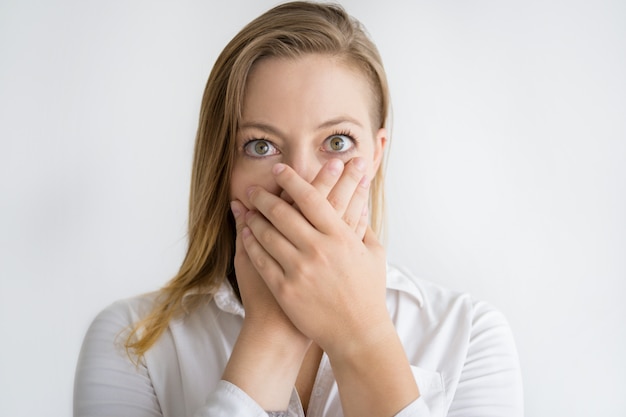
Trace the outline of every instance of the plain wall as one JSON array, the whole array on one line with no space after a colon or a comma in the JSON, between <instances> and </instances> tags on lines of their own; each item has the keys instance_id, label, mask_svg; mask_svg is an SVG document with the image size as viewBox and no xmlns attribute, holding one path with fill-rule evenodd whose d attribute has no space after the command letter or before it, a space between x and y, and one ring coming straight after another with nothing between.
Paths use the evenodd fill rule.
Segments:
<instances>
[{"instance_id":1,"label":"plain wall","mask_svg":"<svg viewBox=\"0 0 626 417\"><path fill-rule=\"evenodd\" d=\"M368 27L385 60L393 97L394 124L388 169L389 259L432 281L470 293L495 305L507 315L516 337L525 385L527 416L626 416L626 304L623 299L626 287L626 3L618 1L348 1L341 2ZM226 42L247 22L276 2L272 1L70 1L1 0L0 5L0 416L70 416L74 369L84 333L97 312L115 300L158 288L174 274L183 256L191 157L201 95L211 66Z\"/></svg>"}]
</instances>

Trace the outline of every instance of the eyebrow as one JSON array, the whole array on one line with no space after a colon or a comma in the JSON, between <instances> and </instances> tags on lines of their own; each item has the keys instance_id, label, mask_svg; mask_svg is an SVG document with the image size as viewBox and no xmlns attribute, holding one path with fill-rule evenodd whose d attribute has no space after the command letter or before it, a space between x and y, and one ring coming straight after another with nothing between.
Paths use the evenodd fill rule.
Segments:
<instances>
[{"instance_id":1,"label":"eyebrow","mask_svg":"<svg viewBox=\"0 0 626 417\"><path fill-rule=\"evenodd\" d=\"M264 131L276 136L282 137L286 136L280 130L280 129L267 123L252 121L240 124L240 129L255 128ZM316 130L321 130L344 123L349 123L361 128L364 126L357 120L351 117L347 116L341 116L326 121L317 126Z\"/></svg>"}]
</instances>

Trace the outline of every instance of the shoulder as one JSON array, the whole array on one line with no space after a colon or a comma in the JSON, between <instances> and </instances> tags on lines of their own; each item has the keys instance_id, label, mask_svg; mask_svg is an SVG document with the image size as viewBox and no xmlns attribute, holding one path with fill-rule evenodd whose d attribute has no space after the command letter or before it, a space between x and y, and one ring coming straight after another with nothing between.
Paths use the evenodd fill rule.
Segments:
<instances>
[{"instance_id":1,"label":"shoulder","mask_svg":"<svg viewBox=\"0 0 626 417\"><path fill-rule=\"evenodd\" d=\"M477 302L470 294L453 290L416 276L410 270L394 265L388 265L387 270L387 291L389 295L395 296L404 308L408 305L413 304L415 308L430 315L451 314L455 312L459 314L467 315L474 307Z\"/></svg>"},{"instance_id":2,"label":"shoulder","mask_svg":"<svg viewBox=\"0 0 626 417\"><path fill-rule=\"evenodd\" d=\"M512 334L507 320L503 314L491 304L477 299L468 293L452 290L414 275L405 269L389 265L387 291L388 307L398 324L404 324L428 340L439 339L453 341L467 350L476 348L483 349L496 345L501 347L515 355L515 350Z\"/></svg>"},{"instance_id":3,"label":"shoulder","mask_svg":"<svg viewBox=\"0 0 626 417\"><path fill-rule=\"evenodd\" d=\"M446 397L440 404L441 409L449 408L451 414L458 410L494 403L494 408L503 407L510 411L509 415L518 415L522 407L522 386L517 353L512 332L504 315L495 307L464 292L456 291L415 276L408 271L391 265L388 269L387 297L389 309L410 361L414 368L420 368L419 375L430 375L437 384L425 384L422 376L422 387L440 386ZM436 397L436 390L431 389L426 394ZM434 407L432 399L430 406Z\"/></svg>"},{"instance_id":4,"label":"shoulder","mask_svg":"<svg viewBox=\"0 0 626 417\"><path fill-rule=\"evenodd\" d=\"M111 335L117 337L123 331L127 329L138 321L142 319L151 311L156 299L157 293L154 292L116 301L108 306L98 313L92 322L87 332L87 340L94 337Z\"/></svg>"},{"instance_id":5,"label":"shoulder","mask_svg":"<svg viewBox=\"0 0 626 417\"><path fill-rule=\"evenodd\" d=\"M160 415L159 404L155 394L150 376L144 362L135 363L130 357L124 346L127 333L135 322L143 317L152 307L156 294L148 294L115 302L104 309L95 317L84 338L77 364L74 383L74 415L111 415L111 409L126 410L125 415L134 415L138 409L145 411L145 415Z\"/></svg>"},{"instance_id":6,"label":"shoulder","mask_svg":"<svg viewBox=\"0 0 626 417\"><path fill-rule=\"evenodd\" d=\"M468 293L454 290L419 277L407 269L399 266L389 264L387 268L387 287L388 293L402 293L409 298L422 310L429 310L434 313L455 313L472 316L481 321L488 319L496 321L505 320L503 315L494 307L488 303L477 299Z\"/></svg>"},{"instance_id":7,"label":"shoulder","mask_svg":"<svg viewBox=\"0 0 626 417\"><path fill-rule=\"evenodd\" d=\"M97 317L124 317L132 319L134 321L142 318L151 311L156 301L158 293L156 291L115 301L101 311Z\"/></svg>"}]
</instances>

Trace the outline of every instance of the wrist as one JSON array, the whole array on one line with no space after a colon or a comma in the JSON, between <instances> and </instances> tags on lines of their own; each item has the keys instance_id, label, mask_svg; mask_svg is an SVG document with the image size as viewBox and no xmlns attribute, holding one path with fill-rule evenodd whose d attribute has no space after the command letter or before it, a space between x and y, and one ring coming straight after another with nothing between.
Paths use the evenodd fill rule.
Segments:
<instances>
[{"instance_id":1,"label":"wrist","mask_svg":"<svg viewBox=\"0 0 626 417\"><path fill-rule=\"evenodd\" d=\"M260 350L280 356L285 360L291 357L298 358L304 354L310 345L311 341L305 336L294 326L289 321L277 320L273 320L261 317L257 318L246 316L244 319L241 331L238 340L242 339L255 346Z\"/></svg>"},{"instance_id":2,"label":"wrist","mask_svg":"<svg viewBox=\"0 0 626 417\"><path fill-rule=\"evenodd\" d=\"M283 410L287 409L293 388L303 359L310 342L302 337L294 337L293 332L277 331L276 327L267 328L259 326L255 322L245 321L223 374L223 379L237 386L247 394L266 410Z\"/></svg>"},{"instance_id":3,"label":"wrist","mask_svg":"<svg viewBox=\"0 0 626 417\"><path fill-rule=\"evenodd\" d=\"M386 320L376 325L368 325L366 329L362 329L356 333L346 334L346 337L338 338L330 345L324 348L325 351L331 361L349 364L353 362L357 363L368 362L378 355L382 352L386 351L390 344L400 343L397 333L393 324L390 320Z\"/></svg>"},{"instance_id":4,"label":"wrist","mask_svg":"<svg viewBox=\"0 0 626 417\"><path fill-rule=\"evenodd\" d=\"M348 344L342 348L338 348L331 352L327 352L338 386L344 410L353 410L345 415L395 415L420 395L410 364L401 341L391 322L389 326L382 326L373 334Z\"/></svg>"}]
</instances>

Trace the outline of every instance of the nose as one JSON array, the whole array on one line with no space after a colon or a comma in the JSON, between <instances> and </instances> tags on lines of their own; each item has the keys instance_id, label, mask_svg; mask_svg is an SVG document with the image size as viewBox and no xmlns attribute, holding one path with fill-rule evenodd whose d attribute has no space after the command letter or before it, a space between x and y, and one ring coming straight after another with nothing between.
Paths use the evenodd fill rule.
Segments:
<instances>
[{"instance_id":1,"label":"nose","mask_svg":"<svg viewBox=\"0 0 626 417\"><path fill-rule=\"evenodd\" d=\"M320 170L322 165L315 154L306 152L298 152L289 155L285 158L284 162L292 168L299 175L308 182L311 183Z\"/></svg>"}]
</instances>

